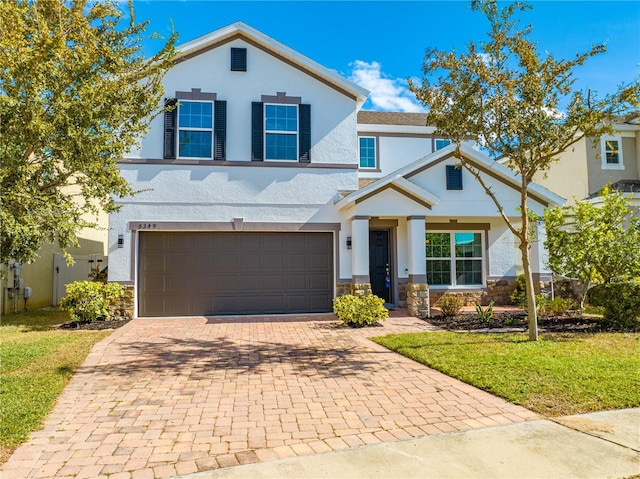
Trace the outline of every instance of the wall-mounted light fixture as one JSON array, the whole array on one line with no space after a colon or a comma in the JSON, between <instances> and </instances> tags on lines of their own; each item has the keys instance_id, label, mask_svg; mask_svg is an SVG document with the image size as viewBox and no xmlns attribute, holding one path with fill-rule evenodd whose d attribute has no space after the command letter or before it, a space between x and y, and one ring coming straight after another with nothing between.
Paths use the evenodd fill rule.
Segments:
<instances>
[{"instance_id":1,"label":"wall-mounted light fixture","mask_svg":"<svg viewBox=\"0 0 640 479\"><path fill-rule=\"evenodd\" d=\"M352 249L352 237L350 236L349 235L346 239L346 243L347 249Z\"/></svg>"},{"instance_id":2,"label":"wall-mounted light fixture","mask_svg":"<svg viewBox=\"0 0 640 479\"><path fill-rule=\"evenodd\" d=\"M123 234L119 234L118 237L117 247L119 248L123 248L124 246L124 236Z\"/></svg>"}]
</instances>

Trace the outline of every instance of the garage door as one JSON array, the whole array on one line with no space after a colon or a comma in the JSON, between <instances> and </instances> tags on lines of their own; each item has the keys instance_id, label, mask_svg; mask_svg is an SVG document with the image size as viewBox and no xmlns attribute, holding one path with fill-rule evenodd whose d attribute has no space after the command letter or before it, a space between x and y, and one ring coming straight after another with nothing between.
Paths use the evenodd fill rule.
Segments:
<instances>
[{"instance_id":1,"label":"garage door","mask_svg":"<svg viewBox=\"0 0 640 479\"><path fill-rule=\"evenodd\" d=\"M139 247L139 316L167 316L325 312L332 309L333 283L333 234L320 232L272 233L175 233L141 232Z\"/></svg>"}]
</instances>

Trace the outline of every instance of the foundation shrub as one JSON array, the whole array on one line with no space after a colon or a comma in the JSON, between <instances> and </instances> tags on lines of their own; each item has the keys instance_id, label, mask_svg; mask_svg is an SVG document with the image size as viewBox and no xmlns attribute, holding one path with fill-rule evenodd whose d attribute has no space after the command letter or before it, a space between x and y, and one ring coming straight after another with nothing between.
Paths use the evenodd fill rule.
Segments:
<instances>
[{"instance_id":1,"label":"foundation shrub","mask_svg":"<svg viewBox=\"0 0 640 479\"><path fill-rule=\"evenodd\" d=\"M569 310L575 308L575 302L571 299L558 296L552 299L548 299L542 296L536 298L539 305L539 311L542 316L553 317L565 315Z\"/></svg>"},{"instance_id":2,"label":"foundation shrub","mask_svg":"<svg viewBox=\"0 0 640 479\"><path fill-rule=\"evenodd\" d=\"M77 281L66 285L66 295L60 300L60 308L69 312L70 318L74 321L85 323L101 320L109 320L109 307L113 305L123 296L124 288L120 283L106 283L91 281Z\"/></svg>"},{"instance_id":3,"label":"foundation shrub","mask_svg":"<svg viewBox=\"0 0 640 479\"><path fill-rule=\"evenodd\" d=\"M458 296L454 295L450 295L444 294L440 300L440 308L444 316L454 316L458 314L461 310L463 306L463 302Z\"/></svg>"},{"instance_id":4,"label":"foundation shrub","mask_svg":"<svg viewBox=\"0 0 640 479\"><path fill-rule=\"evenodd\" d=\"M494 302L492 299L487 306L483 308L480 304L476 305L476 311L478 315L481 322L486 323L490 323L493 318L493 310Z\"/></svg>"},{"instance_id":5,"label":"foundation shrub","mask_svg":"<svg viewBox=\"0 0 640 479\"><path fill-rule=\"evenodd\" d=\"M371 294L363 296L343 295L333 300L333 310L337 317L347 325L355 327L371 326L387 319L389 315L389 311L384 306L384 300L376 295Z\"/></svg>"}]
</instances>

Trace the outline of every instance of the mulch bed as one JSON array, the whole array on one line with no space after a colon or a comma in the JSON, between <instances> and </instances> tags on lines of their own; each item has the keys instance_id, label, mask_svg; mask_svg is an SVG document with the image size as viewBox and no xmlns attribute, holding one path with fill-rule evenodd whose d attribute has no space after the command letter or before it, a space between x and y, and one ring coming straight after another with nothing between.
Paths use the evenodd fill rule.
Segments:
<instances>
[{"instance_id":1,"label":"mulch bed","mask_svg":"<svg viewBox=\"0 0 640 479\"><path fill-rule=\"evenodd\" d=\"M427 319L429 323L444 329L452 331L505 330L527 330L526 312L517 311L511 312L496 312L490 322L482 322L476 312L467 312L452 316L437 315ZM580 315L576 313L552 318L538 318L538 326L540 330L551 332L602 332L611 330L602 323L602 318L596 316Z\"/></svg>"},{"instance_id":2,"label":"mulch bed","mask_svg":"<svg viewBox=\"0 0 640 479\"><path fill-rule=\"evenodd\" d=\"M68 323L60 325L60 329L85 330L104 330L115 329L123 326L128 323L131 319L124 319L122 320L96 321L92 322L86 322L86 323L75 321Z\"/></svg>"}]
</instances>

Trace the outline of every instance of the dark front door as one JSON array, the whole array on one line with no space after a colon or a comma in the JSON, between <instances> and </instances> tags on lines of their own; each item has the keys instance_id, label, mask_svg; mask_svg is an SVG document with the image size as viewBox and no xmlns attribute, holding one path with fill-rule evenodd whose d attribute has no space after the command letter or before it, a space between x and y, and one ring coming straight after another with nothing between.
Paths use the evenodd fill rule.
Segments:
<instances>
[{"instance_id":1,"label":"dark front door","mask_svg":"<svg viewBox=\"0 0 640 479\"><path fill-rule=\"evenodd\" d=\"M370 259L370 278L373 294L382 298L389 303L391 302L391 270L389 250L389 231L370 231L370 241L369 245Z\"/></svg>"}]
</instances>

